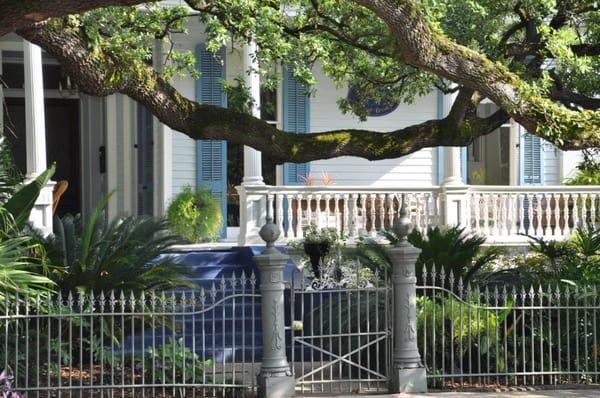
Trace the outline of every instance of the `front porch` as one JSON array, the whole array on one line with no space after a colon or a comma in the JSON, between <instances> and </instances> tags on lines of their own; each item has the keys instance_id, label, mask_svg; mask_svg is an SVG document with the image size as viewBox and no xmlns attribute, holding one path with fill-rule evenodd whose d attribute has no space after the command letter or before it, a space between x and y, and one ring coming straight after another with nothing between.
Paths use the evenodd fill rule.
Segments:
<instances>
[{"instance_id":1,"label":"front porch","mask_svg":"<svg viewBox=\"0 0 600 398\"><path fill-rule=\"evenodd\" d=\"M334 228L351 242L362 236L375 236L379 230L390 228L404 198L408 207L412 225L418 230L423 230L430 226L461 225L469 232L486 236L488 244L522 246L529 241L526 235L553 240L567 239L576 228L591 224L597 227L599 219L600 186L489 186L456 184L428 187L400 188L353 187L333 186L326 187L306 186L240 186L240 228L237 242L240 246L260 243L258 232L268 215L272 217L283 232L280 243L303 238L303 227L314 225L319 228Z\"/></svg>"}]
</instances>

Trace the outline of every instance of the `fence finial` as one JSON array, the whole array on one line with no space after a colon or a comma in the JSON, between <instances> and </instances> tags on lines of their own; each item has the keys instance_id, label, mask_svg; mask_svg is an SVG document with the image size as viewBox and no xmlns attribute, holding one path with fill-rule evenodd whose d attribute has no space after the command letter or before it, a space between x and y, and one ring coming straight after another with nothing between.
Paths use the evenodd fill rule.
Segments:
<instances>
[{"instance_id":1,"label":"fence finial","mask_svg":"<svg viewBox=\"0 0 600 398\"><path fill-rule=\"evenodd\" d=\"M395 233L398 238L398 243L402 242L406 240L411 226L410 221L406 207L406 201L405 194L402 194L402 201L401 206L399 210L398 215L394 220L393 225L393 229Z\"/></svg>"},{"instance_id":2,"label":"fence finial","mask_svg":"<svg viewBox=\"0 0 600 398\"><path fill-rule=\"evenodd\" d=\"M278 227L273 221L272 217L268 216L266 218L266 223L262 227L259 232L260 236L266 243L267 250L274 248L274 243L279 237L281 232Z\"/></svg>"}]
</instances>

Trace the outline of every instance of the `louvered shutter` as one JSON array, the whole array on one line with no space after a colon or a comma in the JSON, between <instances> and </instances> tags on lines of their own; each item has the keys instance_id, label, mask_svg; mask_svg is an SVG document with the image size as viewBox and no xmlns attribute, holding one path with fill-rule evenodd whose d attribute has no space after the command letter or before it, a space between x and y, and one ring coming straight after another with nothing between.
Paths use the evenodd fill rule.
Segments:
<instances>
[{"instance_id":1,"label":"louvered shutter","mask_svg":"<svg viewBox=\"0 0 600 398\"><path fill-rule=\"evenodd\" d=\"M283 67L283 127L285 131L295 133L309 133L309 99L306 86L300 82L294 77L291 69L287 67ZM284 163L283 171L284 173L284 185L302 185L306 182L301 178L308 175L310 171L310 163Z\"/></svg>"},{"instance_id":2,"label":"louvered shutter","mask_svg":"<svg viewBox=\"0 0 600 398\"><path fill-rule=\"evenodd\" d=\"M540 185L543 183L542 172L542 141L540 137L525 132L521 138L521 164L520 168L521 176L521 185Z\"/></svg>"},{"instance_id":3,"label":"louvered shutter","mask_svg":"<svg viewBox=\"0 0 600 398\"><path fill-rule=\"evenodd\" d=\"M198 140L196 144L197 174L197 187L209 189L215 199L219 200L224 220L222 232L223 237L226 232L227 208L227 148L226 141ZM201 74L196 83L196 100L200 103L226 107L226 97L223 89L222 82L225 78L225 49L223 48L216 54L206 50L205 45L201 44L197 47L196 56L197 68Z\"/></svg>"}]
</instances>

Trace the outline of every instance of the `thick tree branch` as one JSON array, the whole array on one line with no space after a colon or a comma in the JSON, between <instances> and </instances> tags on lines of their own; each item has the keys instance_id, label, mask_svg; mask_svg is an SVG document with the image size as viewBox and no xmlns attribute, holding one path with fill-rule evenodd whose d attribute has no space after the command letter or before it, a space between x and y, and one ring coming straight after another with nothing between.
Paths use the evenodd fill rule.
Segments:
<instances>
[{"instance_id":1,"label":"thick tree branch","mask_svg":"<svg viewBox=\"0 0 600 398\"><path fill-rule=\"evenodd\" d=\"M157 1L155 0L71 0L67 1L61 0L47 0L43 1L35 0L5 0L0 2L0 37L6 34L36 23L52 18L81 13L98 8L112 6L128 6Z\"/></svg>"},{"instance_id":2,"label":"thick tree branch","mask_svg":"<svg viewBox=\"0 0 600 398\"><path fill-rule=\"evenodd\" d=\"M583 44L575 45L571 46L571 49L575 55L582 56L596 56L600 55L600 44L598 43L594 43L592 44Z\"/></svg>"},{"instance_id":3,"label":"thick tree branch","mask_svg":"<svg viewBox=\"0 0 600 398\"><path fill-rule=\"evenodd\" d=\"M385 133L362 130L340 130L308 134L294 134L283 132L263 121L246 114L237 113L231 110L197 103L184 97L149 66L139 75L124 76L109 83L105 70L109 67L118 70L118 66L105 59L90 53L76 32L65 29L54 29L51 24L42 23L19 31L21 36L41 46L52 55L57 58L83 92L100 96L121 93L127 95L145 106L166 125L195 139L221 139L254 147L278 162L290 161L299 162L343 156L357 156L372 160L400 157L427 147L441 146L461 146L469 143L478 136L489 133L508 120L508 114L502 110L487 118L478 118L468 109L473 109L473 96L470 90L462 91L449 117L439 120L433 120Z\"/></svg>"},{"instance_id":4,"label":"thick tree branch","mask_svg":"<svg viewBox=\"0 0 600 398\"><path fill-rule=\"evenodd\" d=\"M504 66L489 59L483 54L458 44L432 29L421 13L415 0L354 0L377 14L388 26L395 40L400 60L414 67L425 70L481 93L502 108L508 111L513 118L528 130L555 144L561 149L572 150L593 146L600 147L600 113L588 111L574 111L558 105L549 98L536 95L522 93L523 81Z\"/></svg>"}]
</instances>

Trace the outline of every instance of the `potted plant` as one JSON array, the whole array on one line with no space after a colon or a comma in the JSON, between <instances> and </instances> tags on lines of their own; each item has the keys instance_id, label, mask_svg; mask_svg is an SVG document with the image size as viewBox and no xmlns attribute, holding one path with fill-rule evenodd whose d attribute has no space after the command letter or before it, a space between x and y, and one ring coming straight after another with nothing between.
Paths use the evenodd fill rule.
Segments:
<instances>
[{"instance_id":1,"label":"potted plant","mask_svg":"<svg viewBox=\"0 0 600 398\"><path fill-rule=\"evenodd\" d=\"M308 255L315 278L320 278L321 274L320 270L323 258L327 255L333 243L335 243L339 238L337 231L334 229L329 228L319 229L314 225L310 225L304 228L304 239L303 244L304 252Z\"/></svg>"}]
</instances>

